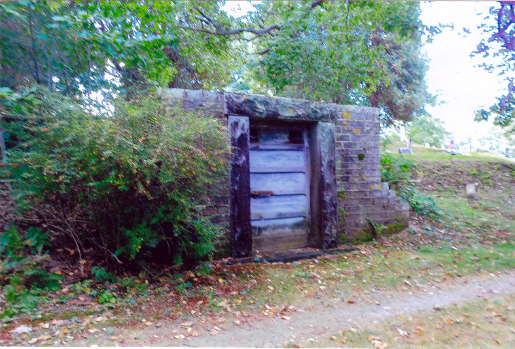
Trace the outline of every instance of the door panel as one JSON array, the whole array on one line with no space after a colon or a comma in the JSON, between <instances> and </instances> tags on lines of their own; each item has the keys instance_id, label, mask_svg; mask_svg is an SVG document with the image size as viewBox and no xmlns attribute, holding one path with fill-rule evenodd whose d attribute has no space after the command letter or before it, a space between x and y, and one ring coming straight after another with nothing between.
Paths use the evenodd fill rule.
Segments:
<instances>
[{"instance_id":1,"label":"door panel","mask_svg":"<svg viewBox=\"0 0 515 349\"><path fill-rule=\"evenodd\" d=\"M251 173L251 195L259 196L260 192L265 193L266 196L275 195L298 194L305 194L306 188L306 174L301 172L295 173Z\"/></svg>"},{"instance_id":2,"label":"door panel","mask_svg":"<svg viewBox=\"0 0 515 349\"><path fill-rule=\"evenodd\" d=\"M308 217L309 213L307 209L307 199L306 195L294 195L290 196L275 196L256 198L251 198L251 220L266 219L285 217Z\"/></svg>"},{"instance_id":3,"label":"door panel","mask_svg":"<svg viewBox=\"0 0 515 349\"><path fill-rule=\"evenodd\" d=\"M265 251L308 246L308 230L310 225L309 174L307 143L307 133L305 129L299 126L287 127L262 127L251 127L250 166L251 206L251 222L253 238L253 250Z\"/></svg>"},{"instance_id":4,"label":"door panel","mask_svg":"<svg viewBox=\"0 0 515 349\"><path fill-rule=\"evenodd\" d=\"M302 148L298 151L278 150L250 150L250 168L252 173L265 172L277 172L281 171L286 172L304 172L306 167L306 156Z\"/></svg>"}]
</instances>

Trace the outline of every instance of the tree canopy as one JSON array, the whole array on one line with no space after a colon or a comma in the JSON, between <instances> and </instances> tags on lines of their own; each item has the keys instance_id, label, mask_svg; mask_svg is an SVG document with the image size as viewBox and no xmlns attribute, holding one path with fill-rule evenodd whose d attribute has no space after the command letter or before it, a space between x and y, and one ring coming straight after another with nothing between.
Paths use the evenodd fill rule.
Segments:
<instances>
[{"instance_id":1,"label":"tree canopy","mask_svg":"<svg viewBox=\"0 0 515 349\"><path fill-rule=\"evenodd\" d=\"M221 88L232 78L226 73L234 68L237 56L229 54L235 48L229 37L208 34L201 31L201 23L191 13L194 6L212 15L221 24L230 20L217 2L200 2L196 3L159 1L155 2L95 1L81 2L69 1L59 2L51 1L41 2L19 1L0 4L0 85L6 87L15 88L36 83L66 94L80 94L106 89L111 91L119 86L123 89L141 87L148 84L175 87L212 89Z\"/></svg>"},{"instance_id":2,"label":"tree canopy","mask_svg":"<svg viewBox=\"0 0 515 349\"><path fill-rule=\"evenodd\" d=\"M394 119L408 121L414 117L422 114L424 105L432 99L427 92L424 78L427 67L426 62L420 51L422 35L426 27L419 21L420 7L417 2L368 2L311 2L264 2L260 12L276 14L272 20L283 23L280 31L257 42L258 54L253 67L254 76L264 88L271 88L278 95L321 100L337 103L359 104L382 108L385 122Z\"/></svg>"},{"instance_id":3,"label":"tree canopy","mask_svg":"<svg viewBox=\"0 0 515 349\"><path fill-rule=\"evenodd\" d=\"M82 2L68 1L33 2L29 1L5 2L0 5L0 86L15 90L35 83L69 95L88 95L93 92L130 93L153 86L164 86L197 89L218 90L228 89L259 93L271 91L276 95L339 103L366 105L381 108L384 121L401 120L408 121L423 114L424 105L431 101L424 80L427 63L420 50L423 34L430 32L419 19L420 7L417 2L382 2L320 1L263 2L255 6L255 10L240 18L234 18L221 9L222 2L208 1L197 2L95 1Z\"/></svg>"},{"instance_id":4,"label":"tree canopy","mask_svg":"<svg viewBox=\"0 0 515 349\"><path fill-rule=\"evenodd\" d=\"M515 1L500 1L495 5L490 7L489 12L486 16L480 27L487 36L478 45L476 50L472 55L481 55L485 58L492 55L497 63L483 63L481 66L490 72L496 72L506 81L506 93L498 97L498 102L487 109L481 109L476 112L476 121L488 120L489 118L493 118L495 124L504 128L508 137L515 135L515 89L514 81L515 63Z\"/></svg>"},{"instance_id":5,"label":"tree canopy","mask_svg":"<svg viewBox=\"0 0 515 349\"><path fill-rule=\"evenodd\" d=\"M450 135L444 127L443 123L440 119L431 117L427 115L417 118L408 126L407 131L411 140L417 144L423 145L427 143L431 146L437 147L441 147L445 138Z\"/></svg>"}]
</instances>

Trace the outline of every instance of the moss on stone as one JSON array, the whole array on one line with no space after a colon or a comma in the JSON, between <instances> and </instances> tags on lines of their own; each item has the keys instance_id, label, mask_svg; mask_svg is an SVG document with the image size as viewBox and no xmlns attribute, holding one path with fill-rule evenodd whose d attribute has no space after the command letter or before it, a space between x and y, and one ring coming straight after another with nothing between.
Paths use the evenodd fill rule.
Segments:
<instances>
[{"instance_id":1,"label":"moss on stone","mask_svg":"<svg viewBox=\"0 0 515 349\"><path fill-rule=\"evenodd\" d=\"M389 236L397 233L408 227L408 223L404 222L400 223L392 224L386 226L386 228L382 233L383 236Z\"/></svg>"},{"instance_id":2,"label":"moss on stone","mask_svg":"<svg viewBox=\"0 0 515 349\"><path fill-rule=\"evenodd\" d=\"M347 192L343 190L341 191L337 191L337 197L339 200L343 200L351 198L345 193Z\"/></svg>"},{"instance_id":3,"label":"moss on stone","mask_svg":"<svg viewBox=\"0 0 515 349\"><path fill-rule=\"evenodd\" d=\"M373 240L375 235L373 231L370 227L366 227L350 233L342 233L338 234L339 241L343 244L349 244L353 245L365 243Z\"/></svg>"},{"instance_id":4,"label":"moss on stone","mask_svg":"<svg viewBox=\"0 0 515 349\"><path fill-rule=\"evenodd\" d=\"M341 243L342 244L346 244L355 245L362 244L367 242L374 241L376 237L376 233L372 227L366 227L350 233L339 233L338 237ZM406 228L409 225L406 223L396 223L394 224L386 225L386 229L381 232L381 236L385 237L390 236L399 232Z\"/></svg>"},{"instance_id":5,"label":"moss on stone","mask_svg":"<svg viewBox=\"0 0 515 349\"><path fill-rule=\"evenodd\" d=\"M344 208L339 207L338 210L338 226L343 227L345 224L346 218L345 218L348 214L342 209Z\"/></svg>"}]
</instances>

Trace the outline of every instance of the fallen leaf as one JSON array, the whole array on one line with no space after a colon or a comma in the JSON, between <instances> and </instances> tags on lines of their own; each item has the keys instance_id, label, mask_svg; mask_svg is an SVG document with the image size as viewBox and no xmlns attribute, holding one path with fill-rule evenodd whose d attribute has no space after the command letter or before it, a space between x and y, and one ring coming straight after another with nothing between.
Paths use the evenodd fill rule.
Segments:
<instances>
[{"instance_id":1,"label":"fallen leaf","mask_svg":"<svg viewBox=\"0 0 515 349\"><path fill-rule=\"evenodd\" d=\"M32 328L26 325L22 325L18 326L14 329L9 332L14 333L20 334L23 333L30 333L32 330Z\"/></svg>"},{"instance_id":2,"label":"fallen leaf","mask_svg":"<svg viewBox=\"0 0 515 349\"><path fill-rule=\"evenodd\" d=\"M288 320L292 319L291 318L287 316L281 315L281 319Z\"/></svg>"},{"instance_id":3,"label":"fallen leaf","mask_svg":"<svg viewBox=\"0 0 515 349\"><path fill-rule=\"evenodd\" d=\"M90 333L93 333L98 332L98 329L95 329L94 328L86 330Z\"/></svg>"},{"instance_id":4,"label":"fallen leaf","mask_svg":"<svg viewBox=\"0 0 515 349\"><path fill-rule=\"evenodd\" d=\"M40 341L44 341L49 339L52 337L49 335L43 335L37 338L39 342Z\"/></svg>"},{"instance_id":5,"label":"fallen leaf","mask_svg":"<svg viewBox=\"0 0 515 349\"><path fill-rule=\"evenodd\" d=\"M348 302L347 303L351 304L355 303L355 301L350 299L346 301Z\"/></svg>"},{"instance_id":6,"label":"fallen leaf","mask_svg":"<svg viewBox=\"0 0 515 349\"><path fill-rule=\"evenodd\" d=\"M148 322L148 321L144 323L145 325L150 326L154 324L152 322Z\"/></svg>"},{"instance_id":7,"label":"fallen leaf","mask_svg":"<svg viewBox=\"0 0 515 349\"><path fill-rule=\"evenodd\" d=\"M454 321L452 319L446 318L445 317L444 322L445 322L450 325L454 324Z\"/></svg>"},{"instance_id":8,"label":"fallen leaf","mask_svg":"<svg viewBox=\"0 0 515 349\"><path fill-rule=\"evenodd\" d=\"M404 336L408 336L408 333L403 330L400 328L397 329L397 330L399 334L399 335Z\"/></svg>"}]
</instances>

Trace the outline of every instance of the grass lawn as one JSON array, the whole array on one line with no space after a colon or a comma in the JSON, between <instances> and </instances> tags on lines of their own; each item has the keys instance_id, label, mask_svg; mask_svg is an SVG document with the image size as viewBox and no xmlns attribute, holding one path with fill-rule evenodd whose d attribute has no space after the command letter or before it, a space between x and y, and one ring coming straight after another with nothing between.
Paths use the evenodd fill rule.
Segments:
<instances>
[{"instance_id":1,"label":"grass lawn","mask_svg":"<svg viewBox=\"0 0 515 349\"><path fill-rule=\"evenodd\" d=\"M407 159L418 161L448 161L452 160L465 161L484 161L507 162L514 162L515 159L509 159L501 156L497 156L484 153L470 152L470 156L462 155L452 155L446 150L422 146L413 144L412 147L413 155L402 155ZM399 156L398 148L407 146L405 142L393 141L392 143L387 145L385 149L386 151Z\"/></svg>"}]
</instances>

